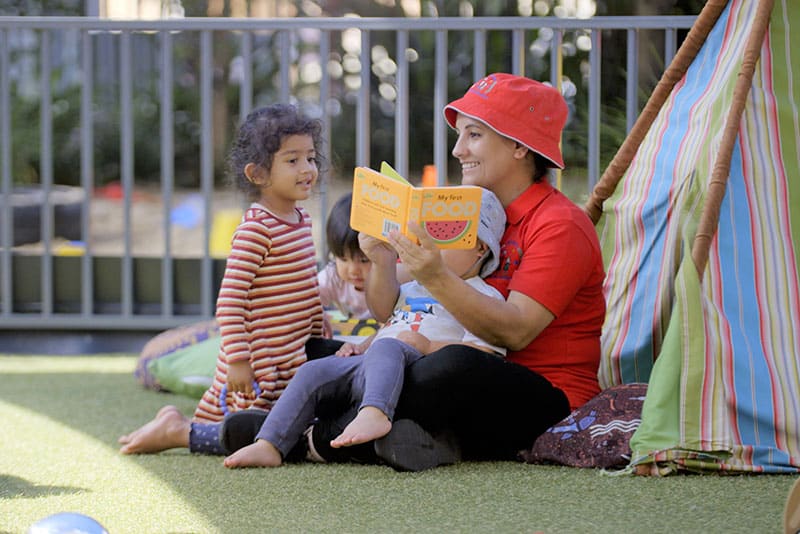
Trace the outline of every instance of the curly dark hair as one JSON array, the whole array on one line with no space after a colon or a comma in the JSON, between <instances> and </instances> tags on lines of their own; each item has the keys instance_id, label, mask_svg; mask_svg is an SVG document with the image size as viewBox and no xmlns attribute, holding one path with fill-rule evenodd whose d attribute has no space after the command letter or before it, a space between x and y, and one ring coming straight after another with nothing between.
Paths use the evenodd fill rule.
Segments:
<instances>
[{"instance_id":1,"label":"curly dark hair","mask_svg":"<svg viewBox=\"0 0 800 534\"><path fill-rule=\"evenodd\" d=\"M311 135L316 154L317 164L321 176L323 158L321 153L322 143L322 125L320 120L309 118L301 114L295 106L287 104L274 104L253 110L246 118L239 128L237 136L232 145L227 158L227 179L247 196L248 200L257 200L260 195L260 187L248 180L244 172L245 166L251 163L260 165L270 172L275 153L279 150L285 138L294 135Z\"/></svg>"}]
</instances>

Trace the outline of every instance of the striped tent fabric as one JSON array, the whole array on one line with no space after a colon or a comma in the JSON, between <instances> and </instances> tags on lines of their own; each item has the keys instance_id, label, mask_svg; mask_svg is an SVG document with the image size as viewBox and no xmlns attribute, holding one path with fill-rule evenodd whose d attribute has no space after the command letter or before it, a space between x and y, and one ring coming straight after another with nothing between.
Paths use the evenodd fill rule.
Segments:
<instances>
[{"instance_id":1,"label":"striped tent fabric","mask_svg":"<svg viewBox=\"0 0 800 534\"><path fill-rule=\"evenodd\" d=\"M800 3L795 0L732 0L722 3L717 18L682 77L672 86L616 186L603 204L598 227L608 274L606 285L608 311L602 339L601 386L648 381L648 391L642 410L642 422L631 441L631 466L649 466L660 475L680 470L759 472L797 472L800 467L800 155ZM735 117L726 184L714 171L723 153L723 139L749 40L757 55L750 83L745 86L742 114ZM692 257L712 188L724 186L704 265ZM760 40L754 28L759 6L768 9Z\"/></svg>"}]
</instances>

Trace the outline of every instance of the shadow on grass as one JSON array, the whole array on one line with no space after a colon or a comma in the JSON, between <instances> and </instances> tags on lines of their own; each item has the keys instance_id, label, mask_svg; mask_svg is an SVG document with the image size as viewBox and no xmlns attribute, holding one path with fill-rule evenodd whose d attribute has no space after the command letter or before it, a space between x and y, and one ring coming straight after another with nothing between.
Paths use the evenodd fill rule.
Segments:
<instances>
[{"instance_id":1,"label":"shadow on grass","mask_svg":"<svg viewBox=\"0 0 800 534\"><path fill-rule=\"evenodd\" d=\"M36 485L20 477L0 474L0 498L5 499L35 498L39 497L56 495L73 494L79 493L86 490L81 488L65 486L45 485Z\"/></svg>"},{"instance_id":2,"label":"shadow on grass","mask_svg":"<svg viewBox=\"0 0 800 534\"><path fill-rule=\"evenodd\" d=\"M665 479L601 476L597 471L510 463L466 463L422 473L397 473L387 467L375 466L298 464L278 469L227 470L221 465L221 457L193 455L182 449L158 454L125 457L133 464L162 482L217 532L245 532L275 530L286 532L466 531L529 532L692 532L708 531L711 524L717 532L778 532L783 504L794 477L677 477ZM95 439L114 452L118 450L117 438L148 422L164 404L174 404L185 414L191 414L197 401L190 398L144 390L133 379L134 358L34 357L7 358L0 356L1 400L39 414ZM12 493L26 497L64 495L85 491L81 488L35 485L21 478L0 475L1 496L9 502ZM180 518L168 518L161 527L164 532L186 530ZM40 461L36 458L20 458L15 461Z\"/></svg>"}]
</instances>

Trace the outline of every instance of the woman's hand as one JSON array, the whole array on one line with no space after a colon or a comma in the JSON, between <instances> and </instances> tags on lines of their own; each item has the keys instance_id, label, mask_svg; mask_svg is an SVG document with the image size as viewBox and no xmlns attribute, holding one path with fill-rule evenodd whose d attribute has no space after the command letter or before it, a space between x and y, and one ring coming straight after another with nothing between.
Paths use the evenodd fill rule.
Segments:
<instances>
[{"instance_id":1,"label":"woman's hand","mask_svg":"<svg viewBox=\"0 0 800 534\"><path fill-rule=\"evenodd\" d=\"M253 384L255 376L249 361L238 361L240 362L228 363L227 377L228 393L238 392L250 396L253 392Z\"/></svg>"},{"instance_id":2,"label":"woman's hand","mask_svg":"<svg viewBox=\"0 0 800 534\"><path fill-rule=\"evenodd\" d=\"M322 337L326 339L333 339L333 330L332 325L330 319L327 314L323 312L323 316Z\"/></svg>"}]
</instances>

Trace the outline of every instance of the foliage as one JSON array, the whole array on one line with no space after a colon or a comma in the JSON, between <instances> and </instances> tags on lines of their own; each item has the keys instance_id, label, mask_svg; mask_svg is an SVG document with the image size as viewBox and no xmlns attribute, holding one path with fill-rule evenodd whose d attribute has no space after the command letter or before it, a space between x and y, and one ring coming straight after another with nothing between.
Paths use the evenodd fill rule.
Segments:
<instances>
[{"instance_id":1,"label":"foliage","mask_svg":"<svg viewBox=\"0 0 800 534\"><path fill-rule=\"evenodd\" d=\"M296 73L303 57L313 56L322 68L336 66L342 74L330 77L331 95L326 105L331 113L332 146L328 150L334 169L352 168L356 163L356 103L359 89L347 79L360 77L360 70L347 70L347 52L342 45L343 32L329 32L331 57L316 58L316 45L298 33L291 36L292 85L291 98L313 114L321 114L319 87ZM201 118L199 84L201 73L198 34L191 32L173 35L175 184L193 186L199 183L201 155ZM157 35L136 35L133 103L134 171L137 182L161 180L159 131L160 101ZM434 121L441 113L433 99L436 72L434 31L410 31L408 48L418 53L409 63L409 166L412 175L434 160ZM120 179L120 87L116 61L118 40L97 38L97 48L108 47L107 62L95 61L93 110L95 182L101 184ZM213 35L213 149L214 175L221 180L226 151L242 115L239 81L241 77L240 36L232 32ZM586 166L588 117L588 52L575 45L586 33L578 30L564 34L562 80L571 112L564 136L564 156L571 168ZM601 103L601 165L605 167L626 135L624 92L624 32L606 32L603 37ZM59 71L53 75L53 164L56 183L74 184L79 181L80 141L80 86L66 81ZM13 170L16 182L36 182L41 168L38 145L41 138L38 95L12 94ZM381 85L396 87L396 74L382 71L370 66L370 162L394 161L396 100L381 93ZM279 100L280 47L277 33L253 33L253 107ZM280 5L293 7L297 16L346 16L399 17L405 14L399 3L368 0L335 2L287 1ZM447 72L447 100L459 97L474 80L473 32L448 32ZM516 2L442 0L422 3L422 16L520 16ZM525 75L549 81L551 37L545 29L526 32ZM662 67L663 34L641 32L640 93L649 94ZM490 31L486 32L486 72L512 71L512 37L509 32ZM0 0L0 14L71 14L80 8L81 1L43 2L27 2L25 8L13 8L17 3ZM404 51L396 50L395 32L374 31L369 33L372 51L381 50L395 63ZM643 7L627 0L618 0L597 4L597 14L637 14ZM694 0L663 0L650 9L678 13L695 10ZM211 5L205 0L183 0L186 16L206 16ZM231 2L221 2L223 16L231 13ZM559 2L547 3L549 15Z\"/></svg>"},{"instance_id":2,"label":"foliage","mask_svg":"<svg viewBox=\"0 0 800 534\"><path fill-rule=\"evenodd\" d=\"M50 0L38 2L32 1L21 2L20 0L0 0L0 16L51 16L82 15L84 0Z\"/></svg>"}]
</instances>

